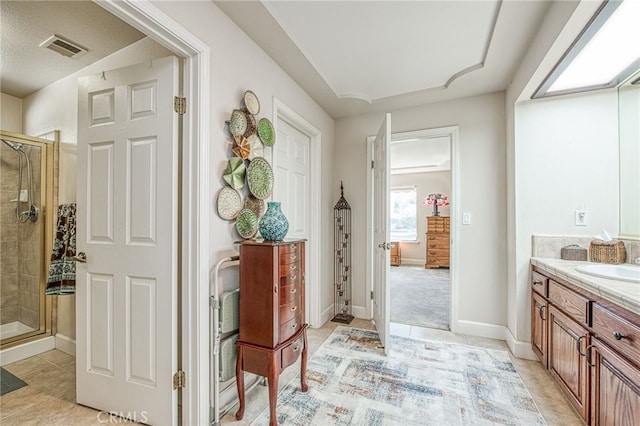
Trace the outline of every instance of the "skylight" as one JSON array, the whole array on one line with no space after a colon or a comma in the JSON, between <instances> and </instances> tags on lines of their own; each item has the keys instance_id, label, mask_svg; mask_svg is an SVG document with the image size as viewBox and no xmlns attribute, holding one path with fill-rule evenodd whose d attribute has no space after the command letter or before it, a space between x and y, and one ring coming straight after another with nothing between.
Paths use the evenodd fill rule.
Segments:
<instances>
[{"instance_id":1,"label":"skylight","mask_svg":"<svg viewBox=\"0 0 640 426\"><path fill-rule=\"evenodd\" d=\"M535 93L534 98L612 87L616 86L640 68L640 1L628 0L610 0L600 9L578 38Z\"/></svg>"}]
</instances>

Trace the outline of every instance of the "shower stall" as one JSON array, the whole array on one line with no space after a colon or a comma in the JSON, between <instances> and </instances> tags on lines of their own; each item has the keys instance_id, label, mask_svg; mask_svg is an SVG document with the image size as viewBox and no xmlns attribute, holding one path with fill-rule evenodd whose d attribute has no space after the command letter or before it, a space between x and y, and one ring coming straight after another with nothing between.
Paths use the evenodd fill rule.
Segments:
<instances>
[{"instance_id":1,"label":"shower stall","mask_svg":"<svg viewBox=\"0 0 640 426\"><path fill-rule=\"evenodd\" d=\"M48 262L52 247L54 220L54 166L55 142L8 132L0 131L0 306L0 325L1 349L36 340L51 335L52 321L52 301L44 295Z\"/></svg>"}]
</instances>

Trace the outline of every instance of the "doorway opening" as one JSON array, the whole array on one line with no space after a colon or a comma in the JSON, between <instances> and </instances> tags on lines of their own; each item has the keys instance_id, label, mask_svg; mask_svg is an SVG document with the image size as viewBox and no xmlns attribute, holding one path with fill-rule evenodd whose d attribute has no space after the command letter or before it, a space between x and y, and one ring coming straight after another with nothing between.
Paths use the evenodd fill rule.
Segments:
<instances>
[{"instance_id":1,"label":"doorway opening","mask_svg":"<svg viewBox=\"0 0 640 426\"><path fill-rule=\"evenodd\" d=\"M421 135L413 132L409 136L402 134L392 134L390 157L390 235L392 243L390 279L390 323L417 327L449 330L451 296L450 273L450 247L449 238L451 183L451 136Z\"/></svg>"}]
</instances>

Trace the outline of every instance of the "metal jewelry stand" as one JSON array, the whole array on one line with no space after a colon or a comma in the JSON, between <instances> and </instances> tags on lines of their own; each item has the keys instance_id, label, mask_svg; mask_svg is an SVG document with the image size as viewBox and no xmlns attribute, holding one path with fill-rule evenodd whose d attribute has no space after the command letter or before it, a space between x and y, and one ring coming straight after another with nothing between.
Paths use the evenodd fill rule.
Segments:
<instances>
[{"instance_id":1,"label":"metal jewelry stand","mask_svg":"<svg viewBox=\"0 0 640 426\"><path fill-rule=\"evenodd\" d=\"M334 253L335 257L334 264L335 271L334 276L335 295L334 306L334 317L331 321L349 324L353 319L351 301L351 209L343 194L343 186L341 181L341 196L334 208Z\"/></svg>"}]
</instances>

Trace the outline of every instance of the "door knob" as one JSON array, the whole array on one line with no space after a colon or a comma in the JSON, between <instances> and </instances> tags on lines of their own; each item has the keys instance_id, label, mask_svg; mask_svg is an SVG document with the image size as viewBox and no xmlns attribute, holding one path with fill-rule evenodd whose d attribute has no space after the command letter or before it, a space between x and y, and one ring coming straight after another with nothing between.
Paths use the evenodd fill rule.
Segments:
<instances>
[{"instance_id":1,"label":"door knob","mask_svg":"<svg viewBox=\"0 0 640 426\"><path fill-rule=\"evenodd\" d=\"M389 243L383 242L378 245L378 247L384 250L390 250L391 248L391 243Z\"/></svg>"},{"instance_id":2,"label":"door knob","mask_svg":"<svg viewBox=\"0 0 640 426\"><path fill-rule=\"evenodd\" d=\"M86 263L87 261L86 253L84 252L80 252L75 256L73 256L73 259L78 262L82 263Z\"/></svg>"}]
</instances>

